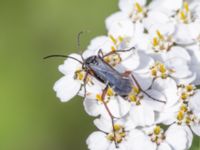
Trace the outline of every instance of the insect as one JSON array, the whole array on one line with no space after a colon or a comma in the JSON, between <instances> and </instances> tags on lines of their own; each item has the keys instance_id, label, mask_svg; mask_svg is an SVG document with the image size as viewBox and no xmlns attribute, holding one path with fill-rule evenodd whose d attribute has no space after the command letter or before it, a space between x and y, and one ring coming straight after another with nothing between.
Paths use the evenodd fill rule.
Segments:
<instances>
[{"instance_id":1,"label":"insect","mask_svg":"<svg viewBox=\"0 0 200 150\"><path fill-rule=\"evenodd\" d=\"M87 93L86 85L87 79L89 75L94 77L98 80L106 85L105 89L103 89L102 93L101 98L106 110L108 113L112 121L113 130L114 136L115 138L114 119L117 117L114 117L108 107L106 102L104 101L108 88L111 87L116 94L127 100L128 96L132 90L133 86L133 84L136 84L138 89L149 97L156 101L160 102L164 102L154 98L143 90L140 86L133 74L130 72L126 72L122 74L115 69L103 59L106 57L115 54L119 53L132 51L135 50L135 47L131 47L130 49L123 50L119 50L111 51L111 52L104 55L103 54L102 50L99 50L97 55L94 55L84 59L82 55L81 54L82 61L79 60L73 57L65 55L50 55L43 58L45 59L53 57L62 57L72 59L82 64L82 69L86 72L85 76L83 80L84 93L84 97L86 97L86 91ZM117 142L114 140L116 146L117 148Z\"/></svg>"}]
</instances>

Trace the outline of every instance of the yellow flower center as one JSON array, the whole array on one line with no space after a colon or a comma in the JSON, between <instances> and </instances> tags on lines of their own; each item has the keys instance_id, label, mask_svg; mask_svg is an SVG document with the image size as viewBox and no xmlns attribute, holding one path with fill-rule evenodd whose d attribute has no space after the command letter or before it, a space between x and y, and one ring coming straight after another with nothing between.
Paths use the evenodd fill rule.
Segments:
<instances>
[{"instance_id":1,"label":"yellow flower center","mask_svg":"<svg viewBox=\"0 0 200 150\"><path fill-rule=\"evenodd\" d=\"M190 125L195 122L198 121L199 121L193 113L193 112L189 110L188 106L186 104L182 104L182 105L179 110L176 117L177 121L177 124L182 125L182 124L185 125Z\"/></svg>"},{"instance_id":2,"label":"yellow flower center","mask_svg":"<svg viewBox=\"0 0 200 150\"><path fill-rule=\"evenodd\" d=\"M118 124L114 124L114 130L116 130L112 132L107 134L107 139L111 141L115 141L117 143L121 143L125 137L126 135L126 131L125 133L124 127Z\"/></svg>"},{"instance_id":3,"label":"yellow flower center","mask_svg":"<svg viewBox=\"0 0 200 150\"><path fill-rule=\"evenodd\" d=\"M156 126L154 129L154 133L155 135L159 135L161 131L161 127L160 126Z\"/></svg>"},{"instance_id":4,"label":"yellow flower center","mask_svg":"<svg viewBox=\"0 0 200 150\"><path fill-rule=\"evenodd\" d=\"M164 134L164 130L159 126L155 126L153 130L149 135L151 139L151 141L157 144L160 144L165 138Z\"/></svg>"},{"instance_id":5,"label":"yellow flower center","mask_svg":"<svg viewBox=\"0 0 200 150\"><path fill-rule=\"evenodd\" d=\"M147 13L147 9L139 4L138 2L137 2L133 4L133 9L130 13L129 15L131 20L134 22L140 21L144 20L142 19L145 18Z\"/></svg>"},{"instance_id":6,"label":"yellow flower center","mask_svg":"<svg viewBox=\"0 0 200 150\"><path fill-rule=\"evenodd\" d=\"M178 14L177 14L180 21L181 22L186 24L190 22L191 20L191 12L190 11L188 2L184 2L182 7L178 12Z\"/></svg>"},{"instance_id":7,"label":"yellow flower center","mask_svg":"<svg viewBox=\"0 0 200 150\"><path fill-rule=\"evenodd\" d=\"M85 76L85 71L84 71L80 69L78 69L75 73L75 77L73 77L77 80L83 81L83 80Z\"/></svg>"},{"instance_id":8,"label":"yellow flower center","mask_svg":"<svg viewBox=\"0 0 200 150\"><path fill-rule=\"evenodd\" d=\"M101 103L103 102L104 99L104 102L107 102L105 103L109 102L110 98L113 96L115 96L115 93L111 87L109 87L105 96L103 100L102 97L102 93L100 93L96 94L96 100Z\"/></svg>"},{"instance_id":9,"label":"yellow flower center","mask_svg":"<svg viewBox=\"0 0 200 150\"><path fill-rule=\"evenodd\" d=\"M138 3L136 2L134 5L134 7L138 13L142 13L143 11L143 10L142 6Z\"/></svg>"},{"instance_id":10,"label":"yellow flower center","mask_svg":"<svg viewBox=\"0 0 200 150\"><path fill-rule=\"evenodd\" d=\"M150 68L151 71L151 75L154 77L160 77L164 79L165 79L171 74L175 72L175 70L166 68L165 65L159 62L156 62L155 65Z\"/></svg>"},{"instance_id":11,"label":"yellow flower center","mask_svg":"<svg viewBox=\"0 0 200 150\"><path fill-rule=\"evenodd\" d=\"M171 46L175 43L174 42L172 36L169 35L165 36L158 30L157 29L155 37L153 37L152 42L152 48L155 52L164 51L169 51Z\"/></svg>"},{"instance_id":12,"label":"yellow flower center","mask_svg":"<svg viewBox=\"0 0 200 150\"><path fill-rule=\"evenodd\" d=\"M180 95L180 100L181 100L187 103L190 97L194 95L196 92L196 87L195 86L191 84L187 85L182 85L184 84L178 86L178 91Z\"/></svg>"},{"instance_id":13,"label":"yellow flower center","mask_svg":"<svg viewBox=\"0 0 200 150\"><path fill-rule=\"evenodd\" d=\"M128 98L130 101L131 102L135 103L136 105L140 105L141 104L140 101L143 97L144 96L140 93L140 89L137 87L133 86L132 90L128 96Z\"/></svg>"},{"instance_id":14,"label":"yellow flower center","mask_svg":"<svg viewBox=\"0 0 200 150\"><path fill-rule=\"evenodd\" d=\"M117 54L113 54L105 57L104 60L109 64L114 67L114 66L118 65L121 61L121 59L120 55L116 53Z\"/></svg>"}]
</instances>

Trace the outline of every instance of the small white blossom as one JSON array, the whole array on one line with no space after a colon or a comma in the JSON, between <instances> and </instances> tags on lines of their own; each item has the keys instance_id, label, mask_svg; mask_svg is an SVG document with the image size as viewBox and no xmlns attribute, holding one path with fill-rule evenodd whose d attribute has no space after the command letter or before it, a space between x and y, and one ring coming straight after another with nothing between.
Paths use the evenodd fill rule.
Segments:
<instances>
[{"instance_id":1,"label":"small white blossom","mask_svg":"<svg viewBox=\"0 0 200 150\"><path fill-rule=\"evenodd\" d=\"M87 114L95 118L94 123L99 131L93 132L88 138L86 142L89 150L187 150L192 146L193 134L200 136L200 90L197 88L200 83L200 0L154 0L149 3L145 0L119 0L119 11L112 14L105 20L107 30L107 34L93 38L87 48L81 54L72 54L66 57L65 63L59 66L59 70L64 76L56 82L53 88L58 98L63 102L67 102L77 95L83 97L83 102L84 108ZM122 92L124 89L128 92Z\"/></svg>"}]
</instances>

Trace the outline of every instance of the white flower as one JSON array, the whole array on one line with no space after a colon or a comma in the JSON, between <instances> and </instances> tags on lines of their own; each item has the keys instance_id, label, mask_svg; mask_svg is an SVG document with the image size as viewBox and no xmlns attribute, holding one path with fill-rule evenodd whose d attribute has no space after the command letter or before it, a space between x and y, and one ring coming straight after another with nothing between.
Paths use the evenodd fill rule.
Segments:
<instances>
[{"instance_id":1,"label":"white flower","mask_svg":"<svg viewBox=\"0 0 200 150\"><path fill-rule=\"evenodd\" d=\"M112 126L111 121L104 118L99 118L101 119L96 119L94 122L100 131L93 132L88 138L86 142L90 150L137 150L144 150L145 148L145 143L147 143L149 142L143 132L137 129L131 128L133 129L126 128L128 122L123 119L118 120L114 121L114 132Z\"/></svg>"},{"instance_id":2,"label":"white flower","mask_svg":"<svg viewBox=\"0 0 200 150\"><path fill-rule=\"evenodd\" d=\"M200 66L199 68L200 64L200 40L199 38L199 43L192 45L186 47L186 48L188 51L192 59L191 60L190 67L193 73L194 72L196 75L196 81L195 79L193 83L197 85L200 85Z\"/></svg>"},{"instance_id":3,"label":"white flower","mask_svg":"<svg viewBox=\"0 0 200 150\"><path fill-rule=\"evenodd\" d=\"M145 147L149 147L153 149L150 150L181 150L188 149L191 145L192 137L190 137L190 134L187 129L185 129L179 126L174 124L175 125L171 125L165 132L160 126L154 126L147 128L144 129L145 132L149 138L149 141L152 141Z\"/></svg>"},{"instance_id":4,"label":"white flower","mask_svg":"<svg viewBox=\"0 0 200 150\"><path fill-rule=\"evenodd\" d=\"M102 93L105 86L101 87L97 85L96 84L95 89L92 89L92 91L86 93L92 93L87 95L84 101L84 107L87 113L92 116L96 116L101 115L104 117L105 117L109 118L110 116L109 112L111 113L113 117L115 117L119 118L125 116L129 111L130 107L130 103L121 97L116 95L112 88L109 88L104 99L102 99Z\"/></svg>"},{"instance_id":5,"label":"white flower","mask_svg":"<svg viewBox=\"0 0 200 150\"><path fill-rule=\"evenodd\" d=\"M164 96L159 92L155 90L149 90L145 92L152 96L152 98L148 97L148 96L141 92L142 93L133 94L129 95L130 103L131 101L131 106L129 114L130 121L132 122L133 126L145 126L154 124L155 120L155 112L158 112L163 110L165 104L161 102L156 101L154 98L155 98L161 101L166 102L166 100Z\"/></svg>"},{"instance_id":6,"label":"white flower","mask_svg":"<svg viewBox=\"0 0 200 150\"><path fill-rule=\"evenodd\" d=\"M192 146L193 134L200 136L200 90L196 88L200 83L200 0L155 0L147 4L147 0L119 0L119 11L106 18L107 35L99 36L92 39L88 47L80 54L70 54L63 64L59 66L59 71L65 75L55 83L54 88L59 99L63 102L68 101L77 95L84 97L83 105L87 114L97 118L93 121L99 131L93 132L88 138L86 142L89 150L187 150ZM96 56L95 58L103 62L100 64L94 61L85 61L92 56ZM127 85L121 84L121 78L110 78L110 74L119 77L120 75ZM105 66L111 69L105 70L101 70ZM128 92L120 92L123 88Z\"/></svg>"},{"instance_id":7,"label":"white flower","mask_svg":"<svg viewBox=\"0 0 200 150\"><path fill-rule=\"evenodd\" d=\"M200 7L199 2L193 1L195 2L189 2L181 0L175 0L177 1L171 0L154 0L150 5L151 10L153 10L153 14L157 14L155 15L161 19L157 19L158 21L155 22L151 20L156 20L154 15L150 15L148 18L148 22L146 23L147 25L149 21L151 25L153 22L154 24L158 23L167 24L170 22L175 24L176 29L176 33L174 34L174 38L176 42L184 45L193 43L196 38L197 40L196 30L198 30L199 22L199 15L196 15L200 13L199 5Z\"/></svg>"},{"instance_id":8,"label":"white flower","mask_svg":"<svg viewBox=\"0 0 200 150\"><path fill-rule=\"evenodd\" d=\"M86 72L82 71L82 64L75 60L69 58L65 60L64 64L59 66L59 71L63 73L65 76L63 77L55 83L54 88L57 94L57 97L63 102L69 101L71 99L75 96L77 95L81 88L81 84L82 85L85 73ZM75 58L81 61L81 56L77 54L71 54L70 56Z\"/></svg>"},{"instance_id":9,"label":"white flower","mask_svg":"<svg viewBox=\"0 0 200 150\"><path fill-rule=\"evenodd\" d=\"M144 19L147 15L147 9L146 5L147 1L145 0L120 0L119 3L119 7L121 11L119 11L113 14L106 19L106 26L108 30L111 28L112 24L121 21L128 20L132 22L133 23L143 22Z\"/></svg>"}]
</instances>

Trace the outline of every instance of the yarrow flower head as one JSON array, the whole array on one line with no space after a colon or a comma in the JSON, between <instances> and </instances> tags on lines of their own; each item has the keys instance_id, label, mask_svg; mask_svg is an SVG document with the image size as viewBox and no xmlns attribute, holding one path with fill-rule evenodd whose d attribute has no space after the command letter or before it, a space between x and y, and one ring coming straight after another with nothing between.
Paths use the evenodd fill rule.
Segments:
<instances>
[{"instance_id":1,"label":"yarrow flower head","mask_svg":"<svg viewBox=\"0 0 200 150\"><path fill-rule=\"evenodd\" d=\"M119 0L119 11L109 16L105 21L107 30L107 35L95 37L81 54L71 54L67 56L63 64L59 66L59 70L64 76L55 83L54 88L58 98L63 102L67 102L77 95L83 97L83 105L87 114L95 118L94 123L98 130L94 132L87 138L86 142L89 150L144 150L148 149L153 150L186 150L191 148L193 138L193 134L200 136L200 90L198 89L200 82L200 1L196 0L153 0L150 4L145 0ZM48 57L58 57L62 55L53 55Z\"/></svg>"}]
</instances>

